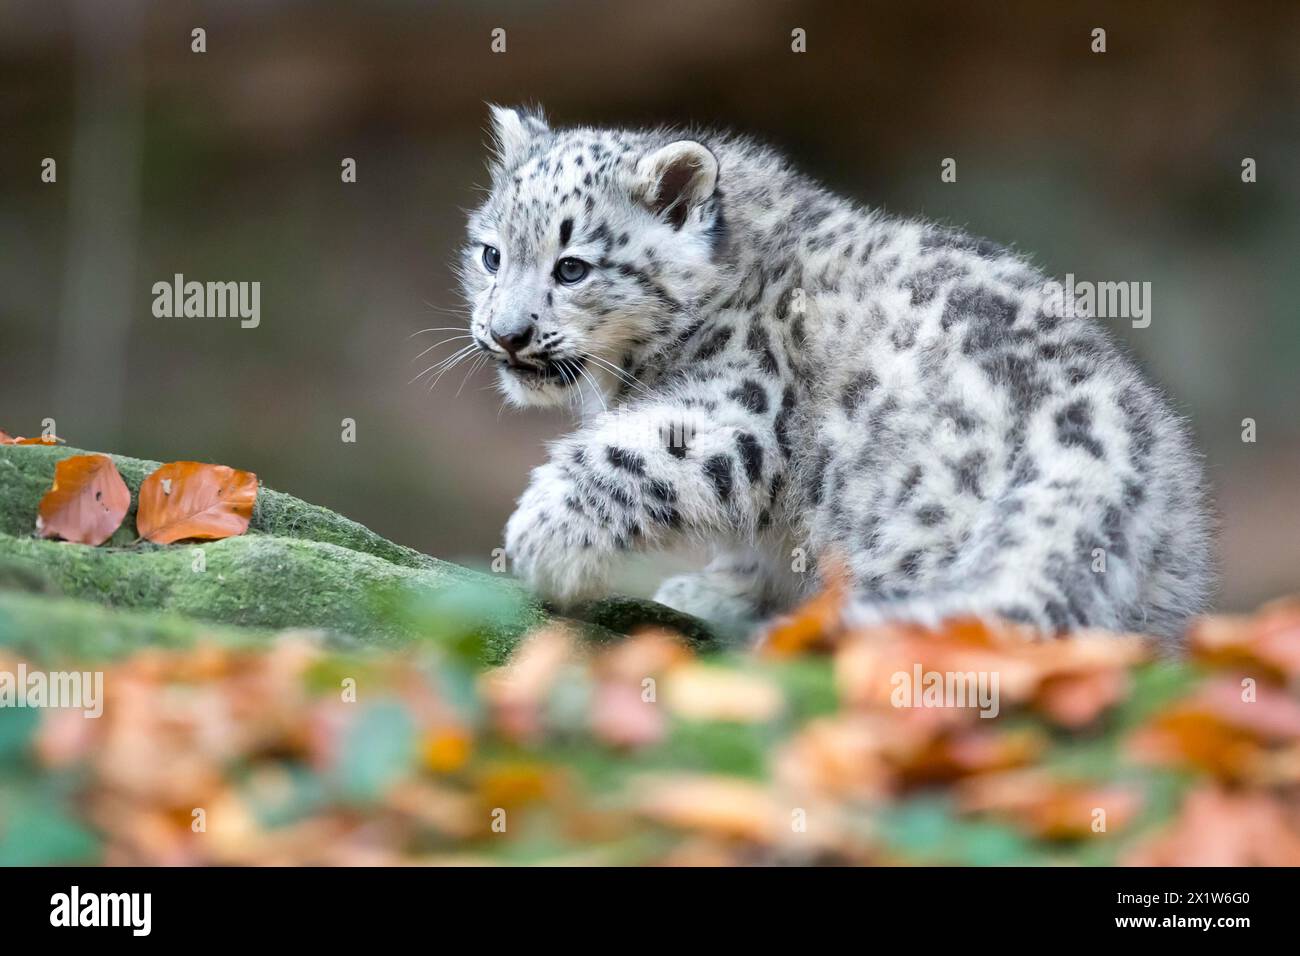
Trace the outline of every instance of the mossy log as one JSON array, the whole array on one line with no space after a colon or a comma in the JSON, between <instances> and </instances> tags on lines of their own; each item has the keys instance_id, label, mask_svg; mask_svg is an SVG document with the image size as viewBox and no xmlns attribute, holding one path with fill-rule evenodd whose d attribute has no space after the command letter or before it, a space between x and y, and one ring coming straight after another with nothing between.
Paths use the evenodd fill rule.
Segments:
<instances>
[{"instance_id":1,"label":"mossy log","mask_svg":"<svg viewBox=\"0 0 1300 956\"><path fill-rule=\"evenodd\" d=\"M336 513L262 486L247 534L225 540L160 546L137 539L134 507L140 483L159 463L116 455L111 456L132 494L132 508L111 540L98 548L34 537L38 501L51 485L57 460L84 452L64 446L0 446L0 590L46 596L53 631L85 614L84 626L121 629L70 607L67 598L146 614L137 621L145 644L185 632L184 620L268 631L309 627L369 643L396 644L420 637L438 610L437 597L473 592L478 606L497 606L503 613L484 615L488 658L501 659L522 633L548 619L549 611L510 579L474 571L401 546ZM613 597L586 608L580 616L605 637L652 625L671 627L696 642L708 642L712 635L703 623L653 602ZM0 638L40 626L39 604L0 594ZM405 613L414 600L429 613ZM166 614L166 623L147 615L158 612Z\"/></svg>"}]
</instances>

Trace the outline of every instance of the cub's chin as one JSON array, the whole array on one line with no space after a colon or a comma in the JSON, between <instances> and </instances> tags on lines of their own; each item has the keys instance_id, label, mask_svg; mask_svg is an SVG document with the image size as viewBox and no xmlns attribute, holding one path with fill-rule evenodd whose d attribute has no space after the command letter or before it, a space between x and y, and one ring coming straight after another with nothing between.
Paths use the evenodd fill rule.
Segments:
<instances>
[{"instance_id":1,"label":"cub's chin","mask_svg":"<svg viewBox=\"0 0 1300 956\"><path fill-rule=\"evenodd\" d=\"M510 365L504 362L499 363L498 370L499 386L511 404L520 407L551 407L572 404L582 375L580 359L549 361L539 365Z\"/></svg>"}]
</instances>

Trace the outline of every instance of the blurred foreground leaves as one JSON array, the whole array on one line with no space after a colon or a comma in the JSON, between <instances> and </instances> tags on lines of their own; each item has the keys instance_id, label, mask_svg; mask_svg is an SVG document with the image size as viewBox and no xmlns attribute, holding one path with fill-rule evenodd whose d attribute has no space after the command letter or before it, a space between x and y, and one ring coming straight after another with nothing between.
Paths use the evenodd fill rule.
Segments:
<instances>
[{"instance_id":1,"label":"blurred foreground leaves","mask_svg":"<svg viewBox=\"0 0 1300 956\"><path fill-rule=\"evenodd\" d=\"M1140 639L1087 633L1055 643L1028 643L1019 631L958 620L937 633L902 627L837 633L821 601L775 632L763 652L702 655L664 629L594 644L564 622L536 625L505 666L485 667L474 639L507 610L469 597L405 610L426 638L401 649L328 645L312 632L286 632L260 644L206 641L187 647L145 647L105 664L104 714L89 720L80 711L0 709L0 863L221 864L1121 864L1300 865L1300 603L1277 603L1248 618L1209 618L1192 628L1186 660L1155 659ZM924 702L906 680L922 674L996 676L996 695L983 705L903 706ZM0 672L15 673L21 661L13 646L0 652Z\"/></svg>"}]
</instances>

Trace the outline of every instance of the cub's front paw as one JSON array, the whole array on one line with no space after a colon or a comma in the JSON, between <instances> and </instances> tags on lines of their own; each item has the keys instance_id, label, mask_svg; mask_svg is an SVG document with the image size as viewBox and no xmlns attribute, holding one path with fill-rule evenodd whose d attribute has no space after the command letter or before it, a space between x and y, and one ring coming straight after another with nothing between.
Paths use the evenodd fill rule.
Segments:
<instances>
[{"instance_id":1,"label":"cub's front paw","mask_svg":"<svg viewBox=\"0 0 1300 956\"><path fill-rule=\"evenodd\" d=\"M563 488L535 481L525 494L506 526L505 548L511 571L541 597L561 607L569 607L600 596L603 592L608 572L609 556L600 546L603 536L599 529L588 528L582 518L565 505Z\"/></svg>"},{"instance_id":2,"label":"cub's front paw","mask_svg":"<svg viewBox=\"0 0 1300 956\"><path fill-rule=\"evenodd\" d=\"M716 571L704 571L679 574L663 581L654 596L654 601L710 622L720 633L731 636L751 631L759 618L757 582L740 575Z\"/></svg>"}]
</instances>

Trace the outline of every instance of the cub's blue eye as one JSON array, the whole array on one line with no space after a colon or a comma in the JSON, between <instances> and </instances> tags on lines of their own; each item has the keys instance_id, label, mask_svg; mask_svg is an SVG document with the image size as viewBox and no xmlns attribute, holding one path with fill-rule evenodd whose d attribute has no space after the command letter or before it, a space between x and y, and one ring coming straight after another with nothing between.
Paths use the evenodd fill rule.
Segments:
<instances>
[{"instance_id":1,"label":"cub's blue eye","mask_svg":"<svg viewBox=\"0 0 1300 956\"><path fill-rule=\"evenodd\" d=\"M482 261L484 266L489 273L496 273L500 266L500 253L497 248L489 245L484 245Z\"/></svg>"},{"instance_id":2,"label":"cub's blue eye","mask_svg":"<svg viewBox=\"0 0 1300 956\"><path fill-rule=\"evenodd\" d=\"M591 268L585 261L571 257L567 257L560 260L557 264L554 271L555 278L560 282L566 284L574 284L585 278Z\"/></svg>"}]
</instances>

